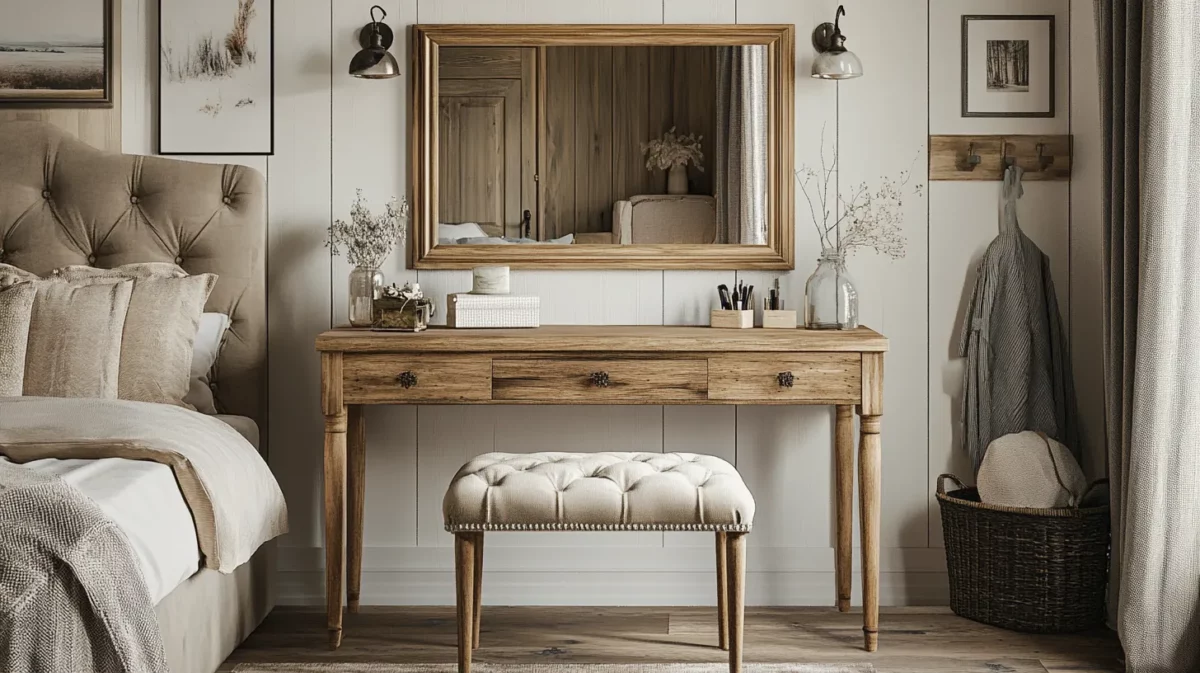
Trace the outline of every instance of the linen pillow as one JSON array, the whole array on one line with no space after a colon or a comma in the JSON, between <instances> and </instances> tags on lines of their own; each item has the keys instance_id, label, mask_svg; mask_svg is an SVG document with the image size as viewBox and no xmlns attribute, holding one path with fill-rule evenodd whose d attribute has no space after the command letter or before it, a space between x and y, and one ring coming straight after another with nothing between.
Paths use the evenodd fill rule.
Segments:
<instances>
[{"instance_id":1,"label":"linen pillow","mask_svg":"<svg viewBox=\"0 0 1200 673\"><path fill-rule=\"evenodd\" d=\"M5 287L0 284L0 396L21 396L23 391L25 361L32 307L37 291L36 287L31 283L22 283Z\"/></svg>"},{"instance_id":2,"label":"linen pillow","mask_svg":"<svg viewBox=\"0 0 1200 673\"><path fill-rule=\"evenodd\" d=\"M207 414L218 414L211 385L211 373L220 353L230 322L230 317L222 313L202 313L200 320L199 327L194 341L188 394L184 398L184 402L192 406L199 412Z\"/></svg>"},{"instance_id":3,"label":"linen pillow","mask_svg":"<svg viewBox=\"0 0 1200 673\"><path fill-rule=\"evenodd\" d=\"M23 282L40 280L40 278L32 273L11 265L0 263L0 288L6 287Z\"/></svg>"},{"instance_id":4,"label":"linen pillow","mask_svg":"<svg viewBox=\"0 0 1200 673\"><path fill-rule=\"evenodd\" d=\"M189 391L194 342L205 303L218 277L212 274L189 275L173 264L150 263L125 265L110 270L84 266L70 266L54 271L54 278L74 284L108 284L132 279L133 285L121 348L118 399L169 404L194 408L184 400Z\"/></svg>"},{"instance_id":5,"label":"linen pillow","mask_svg":"<svg viewBox=\"0 0 1200 673\"><path fill-rule=\"evenodd\" d=\"M24 367L23 391L26 396L117 398L123 333L133 288L131 280L88 286L79 286L52 280L32 282L37 294L33 301Z\"/></svg>"}]
</instances>

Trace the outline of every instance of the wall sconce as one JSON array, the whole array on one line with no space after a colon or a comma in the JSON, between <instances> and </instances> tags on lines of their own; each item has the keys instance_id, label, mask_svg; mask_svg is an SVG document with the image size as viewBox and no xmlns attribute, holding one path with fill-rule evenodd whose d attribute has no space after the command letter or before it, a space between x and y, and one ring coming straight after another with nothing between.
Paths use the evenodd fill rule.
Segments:
<instances>
[{"instance_id":1,"label":"wall sconce","mask_svg":"<svg viewBox=\"0 0 1200 673\"><path fill-rule=\"evenodd\" d=\"M349 74L356 77L371 79L385 79L400 76L399 64L387 49L392 45L394 38L393 32L388 25L380 22L386 15L386 11L376 4L371 9L372 22L364 26L359 33L359 41L362 48L353 58L349 67ZM376 9L381 13L380 19L375 19Z\"/></svg>"},{"instance_id":2,"label":"wall sconce","mask_svg":"<svg viewBox=\"0 0 1200 673\"><path fill-rule=\"evenodd\" d=\"M815 78L836 80L856 78L863 75L862 64L857 56L845 48L845 36L840 32L839 19L846 14L844 6L839 6L833 23L822 23L813 31L812 38L813 45L818 54L813 62L811 75Z\"/></svg>"}]
</instances>

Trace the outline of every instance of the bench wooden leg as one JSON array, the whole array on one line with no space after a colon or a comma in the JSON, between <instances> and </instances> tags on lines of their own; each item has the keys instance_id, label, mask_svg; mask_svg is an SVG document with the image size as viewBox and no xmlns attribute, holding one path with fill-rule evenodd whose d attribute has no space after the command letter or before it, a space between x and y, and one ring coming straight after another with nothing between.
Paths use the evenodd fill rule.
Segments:
<instances>
[{"instance_id":1,"label":"bench wooden leg","mask_svg":"<svg viewBox=\"0 0 1200 673\"><path fill-rule=\"evenodd\" d=\"M715 535L716 541L717 604L719 644L720 649L729 650L728 592L727 573L727 535L718 531Z\"/></svg>"},{"instance_id":2,"label":"bench wooden leg","mask_svg":"<svg viewBox=\"0 0 1200 673\"><path fill-rule=\"evenodd\" d=\"M484 558L484 532L474 534L475 548L474 552L473 575L473 648L480 647L482 579Z\"/></svg>"},{"instance_id":3,"label":"bench wooden leg","mask_svg":"<svg viewBox=\"0 0 1200 673\"><path fill-rule=\"evenodd\" d=\"M474 606L473 590L474 586L475 542L474 533L461 533L455 535L457 628L458 636L458 673L470 673L474 634L473 610Z\"/></svg>"},{"instance_id":4,"label":"bench wooden leg","mask_svg":"<svg viewBox=\"0 0 1200 673\"><path fill-rule=\"evenodd\" d=\"M746 533L726 533L726 565L728 590L727 602L729 643L729 673L742 673L742 659L744 624L745 567Z\"/></svg>"}]
</instances>

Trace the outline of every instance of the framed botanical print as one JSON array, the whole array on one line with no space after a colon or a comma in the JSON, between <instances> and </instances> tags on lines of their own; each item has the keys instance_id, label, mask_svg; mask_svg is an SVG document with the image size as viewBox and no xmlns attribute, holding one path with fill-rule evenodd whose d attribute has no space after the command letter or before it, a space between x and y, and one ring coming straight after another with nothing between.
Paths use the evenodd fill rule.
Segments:
<instances>
[{"instance_id":1,"label":"framed botanical print","mask_svg":"<svg viewBox=\"0 0 1200 673\"><path fill-rule=\"evenodd\" d=\"M214 155L268 155L273 153L274 129L273 26L273 0L160 0L158 122L159 154Z\"/></svg>"},{"instance_id":2,"label":"framed botanical print","mask_svg":"<svg viewBox=\"0 0 1200 673\"><path fill-rule=\"evenodd\" d=\"M962 117L1055 117L1055 17L1051 15L964 15L962 19Z\"/></svg>"},{"instance_id":3,"label":"framed botanical print","mask_svg":"<svg viewBox=\"0 0 1200 673\"><path fill-rule=\"evenodd\" d=\"M0 107L36 107L111 108L113 104L112 87L113 40L112 19L112 0L3 0L3 8L0 12Z\"/></svg>"}]
</instances>

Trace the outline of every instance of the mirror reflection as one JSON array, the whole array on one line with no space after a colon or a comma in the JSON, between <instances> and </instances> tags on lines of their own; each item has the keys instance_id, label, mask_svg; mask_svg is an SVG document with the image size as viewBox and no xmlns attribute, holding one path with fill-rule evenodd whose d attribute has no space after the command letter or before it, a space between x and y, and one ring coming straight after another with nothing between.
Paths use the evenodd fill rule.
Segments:
<instances>
[{"instance_id":1,"label":"mirror reflection","mask_svg":"<svg viewBox=\"0 0 1200 673\"><path fill-rule=\"evenodd\" d=\"M506 47L445 46L438 48L438 245L510 244L517 245L558 244L721 244L766 245L768 241L768 53L765 45L743 46L584 46Z\"/></svg>"}]
</instances>

